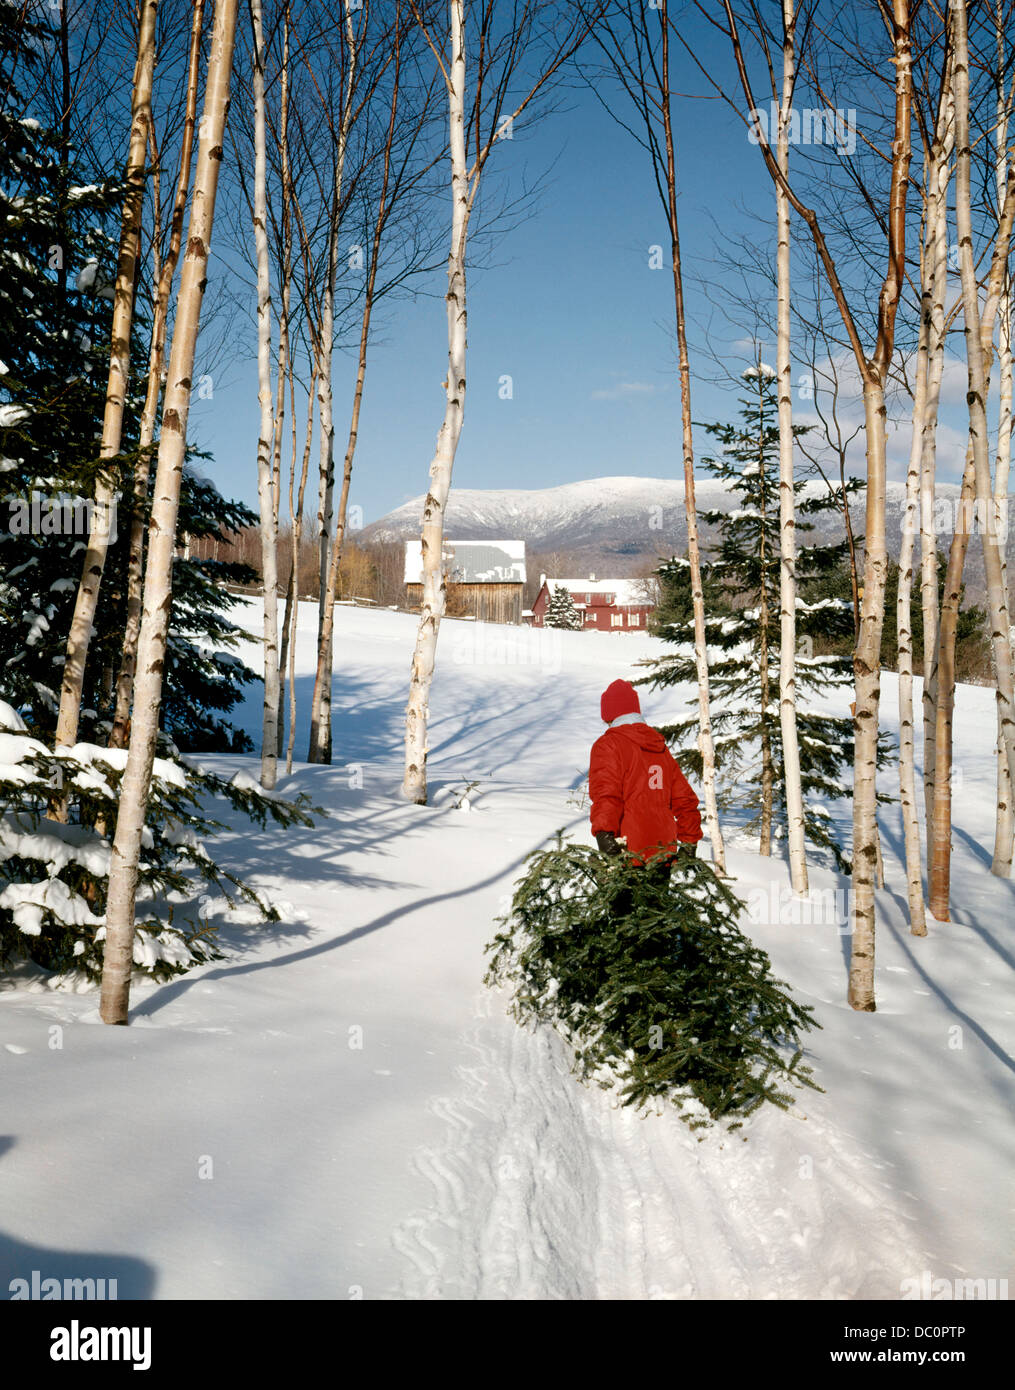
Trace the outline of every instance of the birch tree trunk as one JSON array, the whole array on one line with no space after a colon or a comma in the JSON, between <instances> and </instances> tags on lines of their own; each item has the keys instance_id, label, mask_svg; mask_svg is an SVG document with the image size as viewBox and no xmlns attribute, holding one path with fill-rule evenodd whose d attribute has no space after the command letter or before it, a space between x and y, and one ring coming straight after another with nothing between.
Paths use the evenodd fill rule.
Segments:
<instances>
[{"instance_id":1,"label":"birch tree trunk","mask_svg":"<svg viewBox=\"0 0 1015 1390\"><path fill-rule=\"evenodd\" d=\"M297 449L297 431L295 389L295 358L290 356L287 374L290 410L289 516L290 520L288 561L285 565L285 600L283 621L281 625L279 665L280 673L280 704L278 757L282 756L286 743L284 736L286 722L285 717L284 687L290 652L290 630L294 615L296 598L293 580L298 574L298 555L299 539L297 523L294 513L295 502L294 495ZM292 701L290 701L289 717L291 731L291 720L293 716Z\"/></svg>"},{"instance_id":2,"label":"birch tree trunk","mask_svg":"<svg viewBox=\"0 0 1015 1390\"><path fill-rule=\"evenodd\" d=\"M921 316L916 363L910 451L906 482L906 500L900 550L896 612L898 659L898 693L900 726L899 773L909 912L911 933L920 936L926 935L919 819L916 802L914 727L912 618L911 613L914 544L923 455L931 325L930 305L938 293L934 279L937 261L934 243L937 230L936 222L928 215L921 257ZM933 164L928 177L934 179Z\"/></svg>"},{"instance_id":3,"label":"birch tree trunk","mask_svg":"<svg viewBox=\"0 0 1015 1390\"><path fill-rule=\"evenodd\" d=\"M782 185L776 184L777 233L777 354L779 453L780 552L780 650L779 701L787 815L787 834L792 890L801 896L809 890L804 834L803 800L798 738L795 684L796 635L796 575L794 453L792 393L790 278L791 271L790 204ZM778 129L777 161L787 180L789 173L789 124L795 77L795 0L783 0L783 80Z\"/></svg>"},{"instance_id":4,"label":"birch tree trunk","mask_svg":"<svg viewBox=\"0 0 1015 1390\"><path fill-rule=\"evenodd\" d=\"M318 366L318 382L320 473L318 514L319 558L318 665L324 664L330 673L333 662L331 636L326 650L320 650L325 620L326 598L332 541L334 482L334 432L332 366L334 338L334 299L338 260L338 241L342 217L344 176L348 142L352 124L353 97L358 69L358 43L352 16L352 0L343 0L345 41L348 60L347 77L337 139L332 209L329 229L327 279L323 301ZM322 685L319 696L312 700L310 746L326 750L325 762L331 758L331 678Z\"/></svg>"},{"instance_id":5,"label":"birch tree trunk","mask_svg":"<svg viewBox=\"0 0 1015 1390\"><path fill-rule=\"evenodd\" d=\"M969 536L968 526L960 519L953 534L946 571L940 614L935 674L935 769L932 817L928 831L929 907L934 918L939 922L949 921L951 833L952 736L955 680L954 664L958 613L961 597L963 571ZM969 512L974 495L974 476L971 448L967 448L967 455L959 501L959 518L965 517Z\"/></svg>"},{"instance_id":6,"label":"birch tree trunk","mask_svg":"<svg viewBox=\"0 0 1015 1390\"><path fill-rule=\"evenodd\" d=\"M1000 395L998 440L994 485L996 535L1002 538L1001 563L1003 593L1008 592L1006 551L1003 544L1008 522L1008 497L1012 433L1013 365L1011 336L1012 330L1011 278L1006 274L1001 304L999 343ZM1015 813L1013 809L1013 787L998 712L997 812L992 872L1001 877L1008 877L1011 873L1015 835Z\"/></svg>"},{"instance_id":7,"label":"birch tree trunk","mask_svg":"<svg viewBox=\"0 0 1015 1390\"><path fill-rule=\"evenodd\" d=\"M133 501L128 556L125 635L116 686L115 712L108 746L118 748L126 747L136 665L137 644L141 621L145 526L150 470L150 452L154 437L162 382L169 297L179 256L192 163L196 115L204 0L194 0L190 41L184 120L176 189L167 254L158 271L150 345L146 394L140 421L138 459L134 470ZM155 243L158 247L158 221L156 217Z\"/></svg>"},{"instance_id":8,"label":"birch tree trunk","mask_svg":"<svg viewBox=\"0 0 1015 1390\"><path fill-rule=\"evenodd\" d=\"M876 775L880 681L880 649L883 625L887 556L885 540L886 438L885 383L894 348L896 318L905 270L906 208L911 152L912 64L909 0L892 0L892 64L894 68L895 112L888 214L888 264L879 299L877 338L872 356L865 351L816 213L796 197L757 121L754 128L771 177L785 190L792 206L807 224L852 347L863 386L866 439L867 484L864 582L859 634L854 654L855 698L852 912L852 944L848 994L849 1006L861 1011L874 1011L875 881L879 856L876 814ZM722 0L748 111L757 111L730 0Z\"/></svg>"},{"instance_id":9,"label":"birch tree trunk","mask_svg":"<svg viewBox=\"0 0 1015 1390\"><path fill-rule=\"evenodd\" d=\"M421 611L411 669L405 736L405 768L401 792L412 803L427 803L428 704L435 663L437 638L446 600L442 561L444 516L451 481L453 465L463 423L466 386L466 245L471 204L466 156L465 117L466 74L464 0L449 0L451 56L447 79L451 168L452 226L448 265L447 317L448 353L445 412L430 470L430 484L424 503L421 532L423 569Z\"/></svg>"},{"instance_id":10,"label":"birch tree trunk","mask_svg":"<svg viewBox=\"0 0 1015 1390\"><path fill-rule=\"evenodd\" d=\"M948 254L947 199L955 131L949 30L948 34L949 51L933 147L927 213L927 235L933 239L933 266L929 268L932 287L928 347L927 388L923 427L920 488L921 567L921 597L923 620L923 671L924 795L926 836L929 856L932 834L936 757L937 650L939 617L937 538L934 515L938 413L943 375L946 328L945 308ZM928 306L923 303L921 312L928 313Z\"/></svg>"},{"instance_id":11,"label":"birch tree trunk","mask_svg":"<svg viewBox=\"0 0 1015 1390\"><path fill-rule=\"evenodd\" d=\"M130 345L143 198L146 151L149 138L158 0L142 0L136 63L133 78L131 124L126 173L127 189L122 207L117 275L115 285L110 360L99 457L105 463L119 454L130 365ZM110 536L117 492L112 481L98 477L87 545L68 639L55 738L56 746L75 744L77 736L86 664ZM61 807L61 820L66 816L65 802Z\"/></svg>"},{"instance_id":12,"label":"birch tree trunk","mask_svg":"<svg viewBox=\"0 0 1015 1390\"><path fill-rule=\"evenodd\" d=\"M994 477L994 517L996 533L1001 539L1002 592L1008 593L1006 546L1012 427L1013 374L1011 276L1006 270L1003 282L999 315L999 361L1000 391L997 450ZM1015 834L1015 812L1013 808L1013 785L1005 753L999 710L998 716L997 773L997 810L992 873L1007 878L1011 872ZM995 137L997 198L1000 210L1007 181L1007 145L1009 122L1015 90L1015 80L1006 91L1005 78L1006 69L1005 18L1003 0L997 0L995 13L998 93Z\"/></svg>"},{"instance_id":13,"label":"birch tree trunk","mask_svg":"<svg viewBox=\"0 0 1015 1390\"><path fill-rule=\"evenodd\" d=\"M995 672L998 685L998 713L1006 762L1011 773L1013 721L1011 717L1012 658L1005 596L1000 592L1002 580L999 551L990 521L993 506L986 429L985 403L992 362L993 325L1002 297L1015 208L1015 166L1009 168L982 313L972 260L968 118L968 51L964 6L954 2L950 9L955 44L956 174L956 206L969 384L970 431L956 526L949 553L936 656L935 779L931 828L929 909L938 921L950 920L951 776L955 644L964 562L968 545L974 497L984 518L983 537Z\"/></svg>"},{"instance_id":14,"label":"birch tree trunk","mask_svg":"<svg viewBox=\"0 0 1015 1390\"><path fill-rule=\"evenodd\" d=\"M956 215L967 356L969 413L976 500L983 522L981 531L997 695L999 737L1004 747L1010 780L1015 781L1015 692L1007 599L994 513L986 406L989 374L987 364L992 345L992 329L984 341L972 243L968 44L965 0L952 0L955 47L956 159ZM1003 212L998 245L1005 236ZM1008 213L1008 236L1012 223ZM1007 265L1007 244L1003 263Z\"/></svg>"},{"instance_id":15,"label":"birch tree trunk","mask_svg":"<svg viewBox=\"0 0 1015 1390\"><path fill-rule=\"evenodd\" d=\"M331 733L331 700L333 665L334 612L347 523L348 503L364 388L371 320L382 241L389 211L388 197L393 143L395 135L401 77L401 40L396 9L395 64L390 112L384 151L382 181L371 247L361 324L356 377L335 530L329 549L327 575L323 586L318 644L318 655L312 699L311 726L308 761L314 763L330 763L332 754Z\"/></svg>"},{"instance_id":16,"label":"birch tree trunk","mask_svg":"<svg viewBox=\"0 0 1015 1390\"><path fill-rule=\"evenodd\" d=\"M108 1024L126 1024L128 1015L138 863L157 741L172 585L172 567L194 361L208 262L229 95L238 0L216 0L193 198L177 303L175 327L170 355L152 512L132 728L111 855L100 1006L101 1019Z\"/></svg>"},{"instance_id":17,"label":"birch tree trunk","mask_svg":"<svg viewBox=\"0 0 1015 1390\"><path fill-rule=\"evenodd\" d=\"M880 650L884 613L887 556L885 530L886 464L886 410L882 383L866 379L863 392L867 446L867 475L864 576L860 634L854 654L855 696L855 740L853 822L853 873L854 919L848 996L851 1007L864 1011L874 1010L875 880L877 870L876 773L880 679Z\"/></svg>"},{"instance_id":18,"label":"birch tree trunk","mask_svg":"<svg viewBox=\"0 0 1015 1390\"><path fill-rule=\"evenodd\" d=\"M847 1002L858 1011L874 1011L875 886L879 857L876 790L880 684L880 653L884 616L887 557L885 529L886 472L886 413L884 387L894 348L896 316L905 272L906 208L911 150L912 63L909 0L893 0L893 58L896 100L889 212L889 262L879 301L878 336L873 357L865 365L863 394L867 448L864 581L860 633L854 653L855 703L853 834L853 933Z\"/></svg>"},{"instance_id":19,"label":"birch tree trunk","mask_svg":"<svg viewBox=\"0 0 1015 1390\"><path fill-rule=\"evenodd\" d=\"M702 761L702 780L706 826L711 844L713 861L720 873L725 873L725 849L719 821L715 781L715 755L710 713L710 689L704 604L700 559L700 546L697 519L689 360L676 197L675 155L670 105L669 65L669 24L666 0L660 0L660 20L662 27L661 105L666 149L667 208L670 233L681 397L682 440L688 549L695 641L695 655L699 710L698 745Z\"/></svg>"},{"instance_id":20,"label":"birch tree trunk","mask_svg":"<svg viewBox=\"0 0 1015 1390\"><path fill-rule=\"evenodd\" d=\"M766 580L766 572L769 561L766 542L766 528L769 508L765 482L766 476L762 458L764 439L759 437L759 455L757 463L760 489L759 559L760 581L758 620L759 634L760 701L760 748L762 764L760 833L759 848L761 856L769 857L771 853L773 798L775 777L770 726L771 683L770 678L770 641L771 621ZM763 419L763 381L760 359L757 366L759 409L759 421Z\"/></svg>"},{"instance_id":21,"label":"birch tree trunk","mask_svg":"<svg viewBox=\"0 0 1015 1390\"><path fill-rule=\"evenodd\" d=\"M286 0L283 15L283 51L280 88L280 118L278 138L281 168L282 220L282 241L279 267L280 296L276 402L273 424L272 487L272 515L271 532L276 553L276 574L278 566L279 522L281 500L282 450L287 383L291 385L293 367L290 355L290 311L293 270L292 247L292 223L293 203L289 156L290 8ZM281 756L284 744L284 713L282 701L282 673L285 669L287 626L283 621L278 660L278 689L273 691L275 706L271 714L276 731L276 758Z\"/></svg>"},{"instance_id":22,"label":"birch tree trunk","mask_svg":"<svg viewBox=\"0 0 1015 1390\"><path fill-rule=\"evenodd\" d=\"M286 775L292 775L296 714L295 682L296 638L298 629L300 560L304 500L312 446L313 422L313 411L316 381L312 376L308 397L308 410L298 496L294 508L291 482L290 489L290 510L293 532L293 554L289 590L291 598L291 624L288 629L289 653L288 680L289 710L289 725L286 755Z\"/></svg>"},{"instance_id":23,"label":"birch tree trunk","mask_svg":"<svg viewBox=\"0 0 1015 1390\"><path fill-rule=\"evenodd\" d=\"M879 857L876 790L880 684L880 651L884 616L887 557L885 529L886 470L886 413L884 387L894 348L896 315L905 272L906 208L911 150L912 63L909 0L893 0L893 58L896 102L889 212L889 262L879 301L878 336L873 357L865 365L863 394L867 447L867 473L864 578L860 633L854 655L856 709L855 728L853 826L853 933L847 1002L858 1011L874 1011L875 881Z\"/></svg>"},{"instance_id":24,"label":"birch tree trunk","mask_svg":"<svg viewBox=\"0 0 1015 1390\"><path fill-rule=\"evenodd\" d=\"M274 430L271 382L271 297L267 231L267 172L264 73L264 44L261 0L248 0L254 36L253 77L255 140L254 202L253 221L257 269L258 400L261 412L257 450L258 487L263 594L264 693L261 758L261 785L268 790L274 789L277 780L278 724L280 685L278 642L278 588L277 523L271 460Z\"/></svg>"}]
</instances>

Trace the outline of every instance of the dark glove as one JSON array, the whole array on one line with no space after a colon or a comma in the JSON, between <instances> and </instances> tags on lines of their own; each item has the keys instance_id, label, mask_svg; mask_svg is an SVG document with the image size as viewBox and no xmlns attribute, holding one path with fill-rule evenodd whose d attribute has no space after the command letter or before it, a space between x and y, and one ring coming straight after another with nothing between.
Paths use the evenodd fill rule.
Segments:
<instances>
[{"instance_id":1,"label":"dark glove","mask_svg":"<svg viewBox=\"0 0 1015 1390\"><path fill-rule=\"evenodd\" d=\"M595 836L598 848L604 854L610 857L620 856L623 847L617 841L615 833L607 831L608 832L597 832Z\"/></svg>"},{"instance_id":2,"label":"dark glove","mask_svg":"<svg viewBox=\"0 0 1015 1390\"><path fill-rule=\"evenodd\" d=\"M677 865L681 866L689 861L697 858L697 842L681 842L678 847L676 861Z\"/></svg>"}]
</instances>

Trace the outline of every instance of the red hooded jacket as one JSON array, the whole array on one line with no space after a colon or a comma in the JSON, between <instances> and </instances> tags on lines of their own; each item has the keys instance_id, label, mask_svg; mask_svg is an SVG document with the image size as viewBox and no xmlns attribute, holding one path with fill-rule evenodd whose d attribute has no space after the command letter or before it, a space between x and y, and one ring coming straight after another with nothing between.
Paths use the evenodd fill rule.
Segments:
<instances>
[{"instance_id":1,"label":"red hooded jacket","mask_svg":"<svg viewBox=\"0 0 1015 1390\"><path fill-rule=\"evenodd\" d=\"M644 723L626 723L608 729L592 746L589 779L592 835L608 831L626 839L627 850L637 856L641 851L679 842L695 843L702 838L699 802L658 730Z\"/></svg>"}]
</instances>

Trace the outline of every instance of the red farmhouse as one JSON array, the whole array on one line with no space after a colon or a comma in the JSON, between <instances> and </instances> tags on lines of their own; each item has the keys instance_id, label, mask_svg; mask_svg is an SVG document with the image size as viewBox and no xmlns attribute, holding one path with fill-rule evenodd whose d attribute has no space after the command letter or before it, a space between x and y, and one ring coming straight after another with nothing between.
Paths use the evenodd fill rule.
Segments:
<instances>
[{"instance_id":1,"label":"red farmhouse","mask_svg":"<svg viewBox=\"0 0 1015 1390\"><path fill-rule=\"evenodd\" d=\"M540 588L532 609L532 626L542 627L553 588L564 587L569 593L576 608L583 616L585 630L614 631L645 631L648 615L656 605L648 596L650 581L635 579L598 579L592 574L587 579L552 578L542 575Z\"/></svg>"}]
</instances>

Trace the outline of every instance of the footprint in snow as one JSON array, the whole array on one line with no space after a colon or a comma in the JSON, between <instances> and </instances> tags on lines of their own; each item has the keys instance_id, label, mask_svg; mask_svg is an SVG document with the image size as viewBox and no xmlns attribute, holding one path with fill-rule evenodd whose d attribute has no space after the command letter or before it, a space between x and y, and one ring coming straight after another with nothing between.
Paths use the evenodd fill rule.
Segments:
<instances>
[{"instance_id":1,"label":"footprint in snow","mask_svg":"<svg viewBox=\"0 0 1015 1390\"><path fill-rule=\"evenodd\" d=\"M27 1054L28 1049L22 1046L13 1043L5 1044L5 1049L12 1054L18 1055Z\"/></svg>"}]
</instances>

